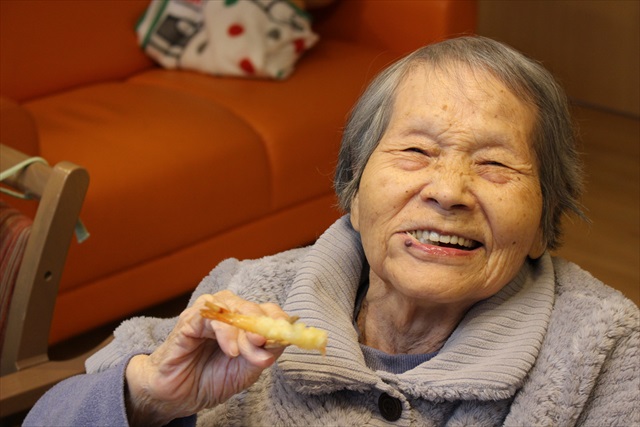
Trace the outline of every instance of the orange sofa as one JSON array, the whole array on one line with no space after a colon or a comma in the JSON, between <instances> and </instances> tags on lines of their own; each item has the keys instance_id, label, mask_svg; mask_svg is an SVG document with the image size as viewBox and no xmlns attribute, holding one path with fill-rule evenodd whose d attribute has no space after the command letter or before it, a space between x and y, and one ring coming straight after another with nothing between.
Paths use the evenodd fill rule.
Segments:
<instances>
[{"instance_id":1,"label":"orange sofa","mask_svg":"<svg viewBox=\"0 0 640 427\"><path fill-rule=\"evenodd\" d=\"M57 301L50 342L61 341L191 290L222 258L255 258L311 242L338 217L332 190L332 176L344 120L357 97L376 72L400 55L431 41L475 31L476 7L474 1L446 0L412 1L390 0L342 0L315 12L313 28L320 36L319 42L299 60L290 79L277 81L220 78L194 72L162 70L137 47L134 27L149 1L118 0L52 1L6 0L0 1L0 94L2 98L2 143L46 159L52 164L65 159L87 168L91 180L81 217L92 236L83 244L72 244Z\"/></svg>"}]
</instances>

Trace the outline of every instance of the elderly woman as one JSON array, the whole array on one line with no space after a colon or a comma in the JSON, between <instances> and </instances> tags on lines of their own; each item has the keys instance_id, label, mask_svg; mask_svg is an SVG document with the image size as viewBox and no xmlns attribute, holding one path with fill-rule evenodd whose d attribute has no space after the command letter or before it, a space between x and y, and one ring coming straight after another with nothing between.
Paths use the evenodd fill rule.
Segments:
<instances>
[{"instance_id":1,"label":"elderly woman","mask_svg":"<svg viewBox=\"0 0 640 427\"><path fill-rule=\"evenodd\" d=\"M45 396L31 412L25 424L86 424L193 425L218 425L577 425L630 425L639 423L638 307L571 263L550 257L548 250L559 246L561 219L566 212L580 213L581 176L566 99L552 77L541 66L502 44L479 37L454 39L420 49L388 68L373 82L356 105L344 133L335 183L341 207L349 212L322 235L314 245L258 260L222 262L195 290L191 306L176 320L140 318L126 322L115 332L115 341L88 362L89 375L69 379ZM265 346L265 338L201 316L205 302L212 302L236 312L282 318L296 314L308 324L329 331L326 355L292 346L288 348Z\"/></svg>"}]
</instances>

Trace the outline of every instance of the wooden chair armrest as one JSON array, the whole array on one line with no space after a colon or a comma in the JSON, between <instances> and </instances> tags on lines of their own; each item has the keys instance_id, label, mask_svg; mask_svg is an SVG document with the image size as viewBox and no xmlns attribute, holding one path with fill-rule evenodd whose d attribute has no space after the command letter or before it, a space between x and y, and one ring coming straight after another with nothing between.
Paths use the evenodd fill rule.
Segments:
<instances>
[{"instance_id":1,"label":"wooden chair armrest","mask_svg":"<svg viewBox=\"0 0 640 427\"><path fill-rule=\"evenodd\" d=\"M16 188L31 194L40 199L30 236L18 275L8 314L5 338L3 344L1 370L3 375L47 360L48 337L60 280L71 240L89 182L88 172L81 167L68 162L62 162L52 167L39 163L32 164L14 177L5 181ZM0 167L4 170L29 156L0 144Z\"/></svg>"}]
</instances>

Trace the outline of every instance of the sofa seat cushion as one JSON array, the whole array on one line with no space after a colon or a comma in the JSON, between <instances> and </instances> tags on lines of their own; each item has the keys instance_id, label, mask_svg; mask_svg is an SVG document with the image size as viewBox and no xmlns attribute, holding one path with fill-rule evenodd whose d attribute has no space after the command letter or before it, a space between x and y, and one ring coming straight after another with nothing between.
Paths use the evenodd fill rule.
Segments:
<instances>
[{"instance_id":1,"label":"sofa seat cushion","mask_svg":"<svg viewBox=\"0 0 640 427\"><path fill-rule=\"evenodd\" d=\"M236 78L216 78L195 72L175 71L155 69L135 75L128 81L156 87L160 86L174 89L220 104L251 125L265 143L272 174L271 189L273 210L281 209L311 198L331 192L333 175L343 126L350 110L370 79L382 68L395 59L395 55L365 46L322 38L299 62L294 73L284 81L251 80Z\"/></svg>"},{"instance_id":2,"label":"sofa seat cushion","mask_svg":"<svg viewBox=\"0 0 640 427\"><path fill-rule=\"evenodd\" d=\"M196 97L167 88L127 83L110 83L91 86L38 100L25 104L35 118L40 132L41 155L53 163L65 159L82 165L90 171L91 181L81 217L92 237L77 248L72 246L61 291L178 250L222 231L264 216L270 205L270 167L263 142L258 134L243 120L227 109L203 97Z\"/></svg>"}]
</instances>

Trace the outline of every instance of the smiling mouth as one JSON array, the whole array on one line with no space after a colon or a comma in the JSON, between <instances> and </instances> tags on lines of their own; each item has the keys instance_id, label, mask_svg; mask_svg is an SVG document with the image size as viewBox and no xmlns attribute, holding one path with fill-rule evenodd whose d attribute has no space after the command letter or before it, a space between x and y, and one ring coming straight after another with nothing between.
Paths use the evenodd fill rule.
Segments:
<instances>
[{"instance_id":1,"label":"smiling mouth","mask_svg":"<svg viewBox=\"0 0 640 427\"><path fill-rule=\"evenodd\" d=\"M454 235L444 235L433 231L419 230L407 231L407 234L423 244L427 244L439 246L464 250L472 250L482 245L479 242Z\"/></svg>"}]
</instances>

